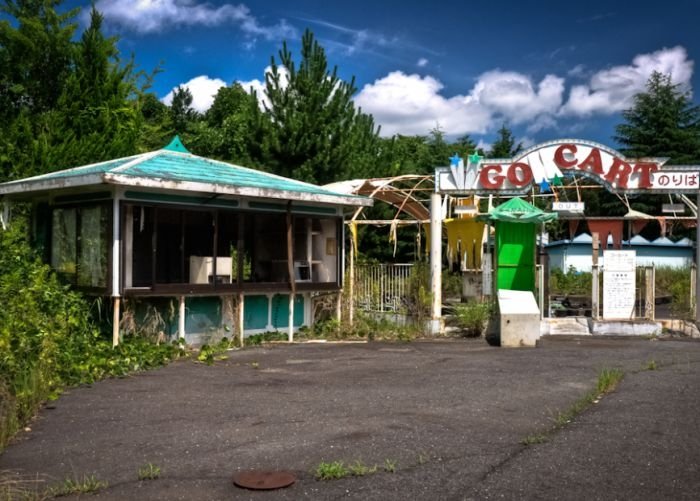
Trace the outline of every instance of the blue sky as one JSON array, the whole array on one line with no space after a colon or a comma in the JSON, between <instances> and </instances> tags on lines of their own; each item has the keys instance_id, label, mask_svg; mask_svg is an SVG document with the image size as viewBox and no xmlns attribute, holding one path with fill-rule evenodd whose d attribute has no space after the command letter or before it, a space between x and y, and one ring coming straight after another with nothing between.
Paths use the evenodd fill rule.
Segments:
<instances>
[{"instance_id":1,"label":"blue sky","mask_svg":"<svg viewBox=\"0 0 700 501\"><path fill-rule=\"evenodd\" d=\"M163 61L153 89L164 100L175 85L188 84L200 111L207 108L218 86L236 81L259 88L272 55L276 55L284 39L296 55L303 29L310 28L326 49L330 65L337 65L342 78L356 77L358 92L354 100L382 126L382 134L426 134L437 125L451 137L467 134L487 145L504 122L527 144L564 137L591 139L613 146L614 125L622 121L618 112L630 106L632 96L641 89L653 69L671 73L673 80L691 90L700 86L693 62L700 54L700 36L696 33L700 10L699 0L669 0L665 2L637 0L571 2L553 1L428 2L359 0L349 2L276 0L236 2L191 0L98 0L95 5L104 13L107 32L120 36L119 46L124 55L134 52L139 69L150 71ZM74 0L67 4L89 6L89 2Z\"/></svg>"}]
</instances>

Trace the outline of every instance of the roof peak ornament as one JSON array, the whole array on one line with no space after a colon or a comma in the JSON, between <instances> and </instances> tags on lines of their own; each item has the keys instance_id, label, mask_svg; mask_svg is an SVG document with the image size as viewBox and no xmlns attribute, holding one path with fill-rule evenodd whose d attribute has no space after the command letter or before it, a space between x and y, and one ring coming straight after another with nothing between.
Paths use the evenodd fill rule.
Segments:
<instances>
[{"instance_id":1,"label":"roof peak ornament","mask_svg":"<svg viewBox=\"0 0 700 501\"><path fill-rule=\"evenodd\" d=\"M178 135L175 135L171 141L162 149L167 151L171 151L183 153L191 153L183 144L181 140Z\"/></svg>"}]
</instances>

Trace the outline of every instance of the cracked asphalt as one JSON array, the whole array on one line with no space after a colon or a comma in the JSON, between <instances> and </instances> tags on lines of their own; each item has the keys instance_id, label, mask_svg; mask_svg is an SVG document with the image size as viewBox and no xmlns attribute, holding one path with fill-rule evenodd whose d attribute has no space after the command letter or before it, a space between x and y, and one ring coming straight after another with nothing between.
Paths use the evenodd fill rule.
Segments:
<instances>
[{"instance_id":1,"label":"cracked asphalt","mask_svg":"<svg viewBox=\"0 0 700 501\"><path fill-rule=\"evenodd\" d=\"M46 486L90 474L109 484L90 498L107 500L332 499L385 500L406 499L697 499L700 494L700 343L691 340L589 339L548 341L533 349L490 348L482 339L355 344L278 344L230 352L227 359L208 366L185 359L158 370L69 390L41 412L36 420L0 456L0 469L44 481ZM618 387L540 444L524 446L523 439L550 429L558 412L564 411L594 387L601 368L622 368L626 375ZM259 492L240 489L231 484L232 473L250 469L290 470L299 478L293 486L279 491ZM381 466L376 474L319 482L312 471L323 461L361 462ZM162 468L157 480L139 481L137 470L149 462ZM387 460L397 466L393 474L381 470ZM658 370L646 370L652 360Z\"/></svg>"}]
</instances>

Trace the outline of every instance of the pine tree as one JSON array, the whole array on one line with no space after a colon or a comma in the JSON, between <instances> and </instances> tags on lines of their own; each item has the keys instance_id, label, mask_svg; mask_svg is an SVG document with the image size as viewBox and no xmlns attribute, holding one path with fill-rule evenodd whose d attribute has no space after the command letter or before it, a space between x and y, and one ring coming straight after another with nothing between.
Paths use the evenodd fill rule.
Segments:
<instances>
[{"instance_id":1,"label":"pine tree","mask_svg":"<svg viewBox=\"0 0 700 501\"><path fill-rule=\"evenodd\" d=\"M337 66L329 71L325 51L314 38L313 34L307 30L302 37L301 60L297 65L285 42L279 54L279 63L271 57L271 72L266 75L266 95L268 103L264 109L270 120L259 124L269 128L263 153L263 163L268 165L276 173L310 182L325 183L350 177L367 169L374 160L377 135L372 117L355 108L352 97L356 90L354 78L347 82L338 77Z\"/></svg>"},{"instance_id":2,"label":"pine tree","mask_svg":"<svg viewBox=\"0 0 700 501\"><path fill-rule=\"evenodd\" d=\"M514 136L511 130L504 123L497 133L497 139L492 145L488 155L492 158L511 158L513 157L523 150L522 141L516 144Z\"/></svg>"},{"instance_id":3,"label":"pine tree","mask_svg":"<svg viewBox=\"0 0 700 501\"><path fill-rule=\"evenodd\" d=\"M692 104L689 90L683 90L679 84L673 84L670 76L655 71L646 83L646 91L635 95L633 107L621 113L626 123L617 125L614 139L623 146L620 150L625 156L632 158L651 156L669 158L669 164L684 164L700 162L700 107Z\"/></svg>"}]
</instances>

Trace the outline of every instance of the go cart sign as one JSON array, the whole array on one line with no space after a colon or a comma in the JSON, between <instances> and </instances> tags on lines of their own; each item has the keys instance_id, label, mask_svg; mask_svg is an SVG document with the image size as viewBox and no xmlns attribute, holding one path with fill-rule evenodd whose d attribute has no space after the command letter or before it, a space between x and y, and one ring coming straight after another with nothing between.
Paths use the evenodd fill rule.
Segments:
<instances>
[{"instance_id":1,"label":"go cart sign","mask_svg":"<svg viewBox=\"0 0 700 501\"><path fill-rule=\"evenodd\" d=\"M545 143L532 147L513 159L484 159L476 154L468 156L466 164L457 154L450 158L450 167L436 169L436 191L443 193L458 193L462 194L485 193L520 194L528 192L533 183L538 184L541 192L552 191L552 187L561 186L564 177L577 175L592 179L614 192L697 192L700 185L700 166L684 166L664 167L665 158L628 159L616 151L597 143L579 140L559 140Z\"/></svg>"}]
</instances>

